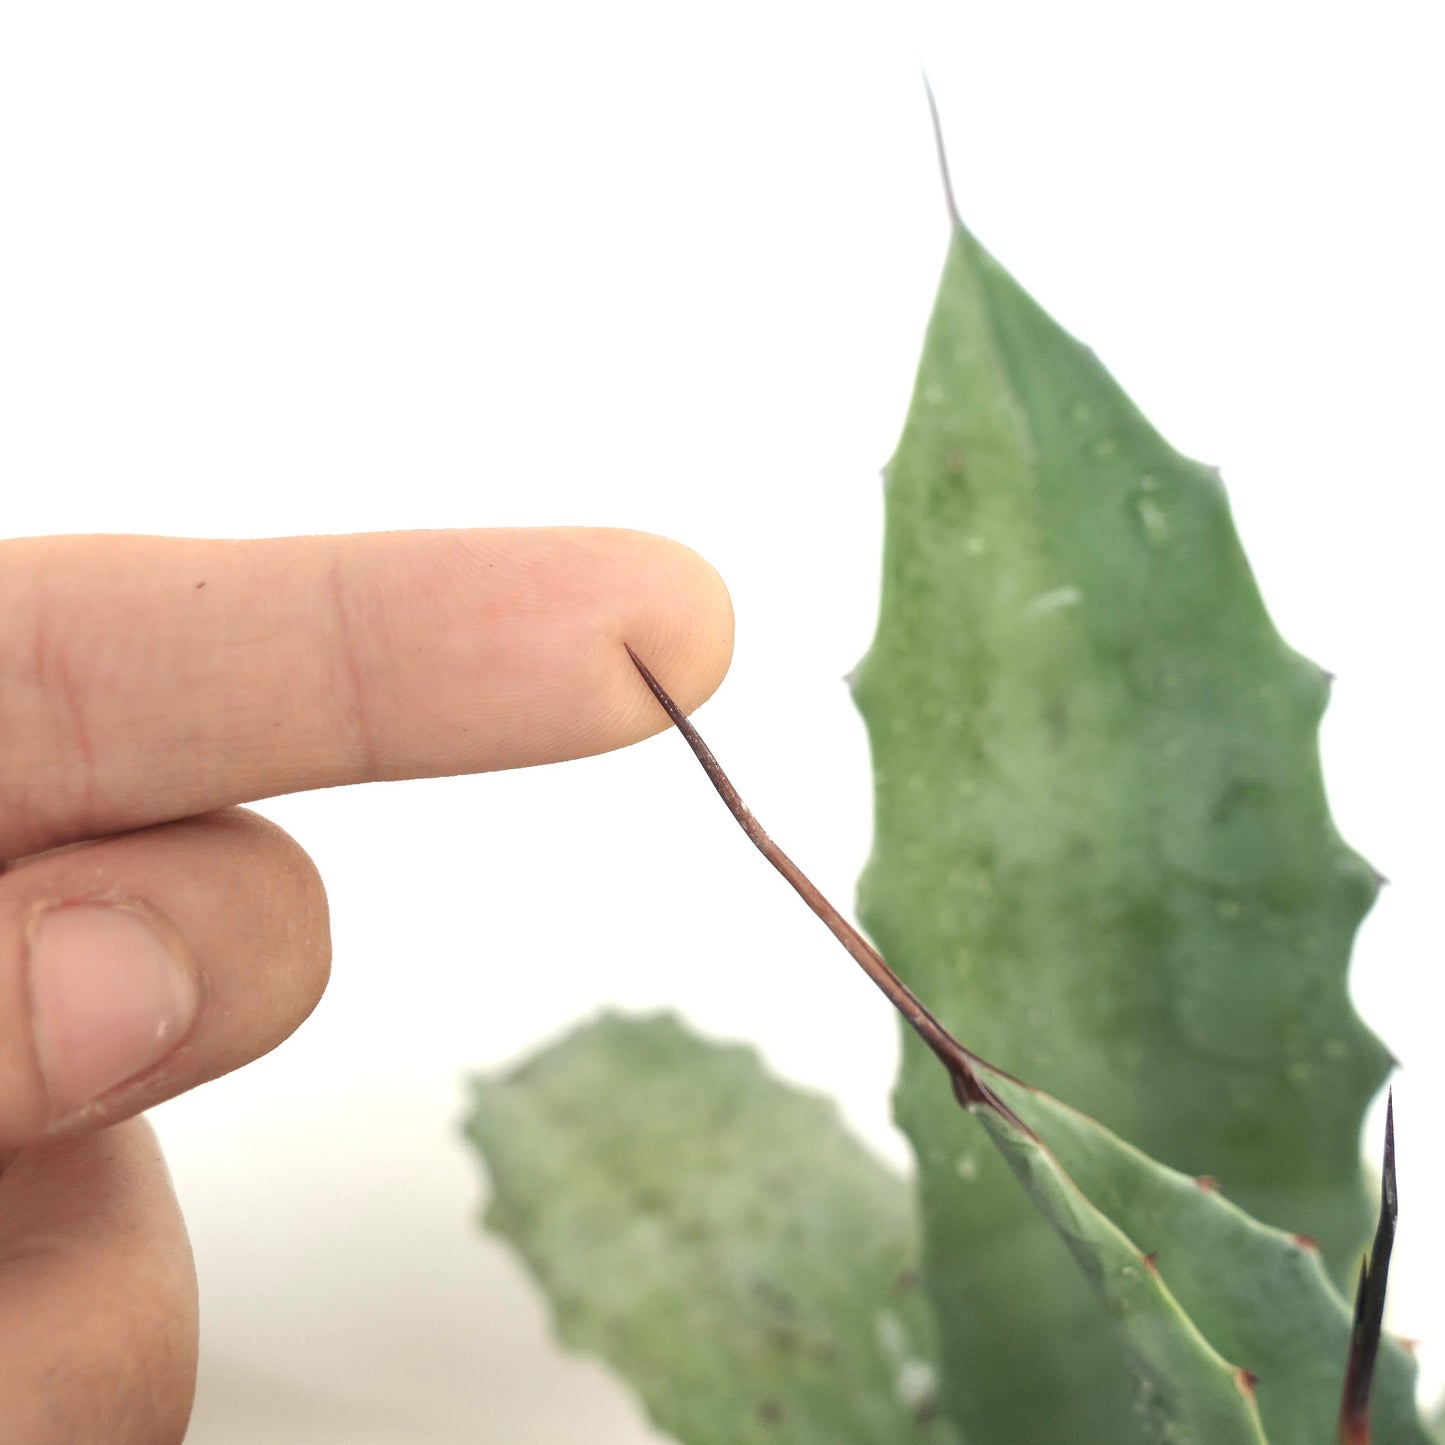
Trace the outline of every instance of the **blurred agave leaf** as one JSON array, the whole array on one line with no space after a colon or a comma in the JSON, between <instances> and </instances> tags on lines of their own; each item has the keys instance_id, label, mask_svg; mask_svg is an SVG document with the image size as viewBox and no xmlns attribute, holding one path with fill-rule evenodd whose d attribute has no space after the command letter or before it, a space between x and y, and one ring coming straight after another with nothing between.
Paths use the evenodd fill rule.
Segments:
<instances>
[{"instance_id":1,"label":"blurred agave leaf","mask_svg":"<svg viewBox=\"0 0 1445 1445\"><path fill-rule=\"evenodd\" d=\"M751 1049L705 1043L668 1016L631 1019L608 1015L572 1034L503 1078L475 1078L465 1133L482 1155L493 1187L485 1223L515 1246L547 1292L565 1344L605 1359L633 1384L658 1426L690 1445L958 1445L934 1410L935 1364L928 1312L911 1273L915 1235L908 1187L843 1130L833 1104L769 1078Z\"/></svg>"}]
</instances>

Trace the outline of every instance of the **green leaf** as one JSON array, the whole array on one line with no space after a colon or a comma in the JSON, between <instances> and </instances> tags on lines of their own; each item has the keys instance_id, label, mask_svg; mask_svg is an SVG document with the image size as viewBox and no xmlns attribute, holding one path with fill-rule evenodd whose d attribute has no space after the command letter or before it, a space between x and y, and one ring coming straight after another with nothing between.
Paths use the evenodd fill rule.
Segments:
<instances>
[{"instance_id":1,"label":"green leaf","mask_svg":"<svg viewBox=\"0 0 1445 1445\"><path fill-rule=\"evenodd\" d=\"M1277 636L1242 554L1217 475L1165 444L1089 352L1052 322L961 226L956 225L902 440L887 473L883 597L877 634L853 684L872 741L876 840L858 895L861 917L888 960L958 1038L1186 1174L1213 1174L1252 1215L1316 1238L1335 1277L1351 1275L1372 1217L1358 1153L1363 1111L1387 1072L1387 1053L1354 1014L1345 987L1351 937L1378 890L1375 873L1340 840L1326 806L1316 742L1328 679ZM907 1041L895 1112L918 1153L924 1276L940 1322L945 1408L974 1441L995 1445L1137 1440L1140 1431L1118 1346L1050 1230L1023 1211L1001 1161L977 1150L961 1165L950 1101L924 1048Z\"/></svg>"},{"instance_id":2,"label":"green leaf","mask_svg":"<svg viewBox=\"0 0 1445 1445\"><path fill-rule=\"evenodd\" d=\"M1138 1416L1149 1438L1171 1445L1266 1445L1265 1426L1274 1445L1306 1445L1337 1428L1338 1439L1366 1438L1372 1417L1379 1445L1430 1445L1414 1404L1415 1366L1398 1342L1381 1336L1379 1315L1398 1215L1392 1111L1387 1111L1379 1223L1356 1305L1348 1306L1326 1274L1315 1241L1261 1225L1222 1197L1215 1181L1168 1170L1081 1114L991 1066L958 1043L762 828L691 723L642 660L628 648L638 671L679 731L740 826L899 1011L946 1072L951 1095L981 1120L1007 1162L1068 1251L1114 1326L1138 1388ZM964 1146L954 1168L963 1181L977 1177L978 1155ZM1160 1258L1160 1242L1167 1246L1167 1284ZM984 1310L976 1322L986 1332L992 1317ZM929 1141L934 1149L948 1148L941 1135Z\"/></svg>"},{"instance_id":3,"label":"green leaf","mask_svg":"<svg viewBox=\"0 0 1445 1445\"><path fill-rule=\"evenodd\" d=\"M704 1043L667 1016L632 1020L606 1015L500 1079L476 1078L465 1133L484 1157L493 1187L485 1222L518 1249L552 1301L560 1334L569 1347L602 1356L633 1383L658 1425L689 1445L953 1445L955 1436L932 1412L935 1371L928 1313L910 1272L915 1236L908 1188L843 1130L833 1104L770 1079L750 1049Z\"/></svg>"},{"instance_id":4,"label":"green leaf","mask_svg":"<svg viewBox=\"0 0 1445 1445\"><path fill-rule=\"evenodd\" d=\"M1155 1440L1207 1444L1268 1440L1269 1445L1324 1445L1335 1438L1345 1361L1349 1352L1353 1312L1328 1277L1313 1241L1262 1225L1227 1200L1212 1184L1165 1168L1059 1101L984 1067L979 1073L1025 1128L984 1105L974 1108L1008 1163L1073 1254L1095 1293L1120 1328L1147 1414L1146 1433ZM1398 1341L1386 1337L1376 1360L1371 1411L1374 1445L1430 1445L1415 1404L1416 1365Z\"/></svg>"}]
</instances>

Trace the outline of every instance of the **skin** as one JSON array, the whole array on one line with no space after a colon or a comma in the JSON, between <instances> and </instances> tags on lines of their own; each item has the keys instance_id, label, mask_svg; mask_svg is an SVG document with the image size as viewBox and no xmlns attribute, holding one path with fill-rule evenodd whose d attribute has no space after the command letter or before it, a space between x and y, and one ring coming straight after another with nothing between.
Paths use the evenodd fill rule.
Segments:
<instances>
[{"instance_id":1,"label":"skin","mask_svg":"<svg viewBox=\"0 0 1445 1445\"><path fill-rule=\"evenodd\" d=\"M681 545L647 534L601 529L519 529L234 541L125 537L42 538L0 542L0 914L0 1418L12 1445L166 1445L183 1439L192 1406L197 1350L196 1282L183 1222L145 1109L259 1058L290 1035L317 1003L330 971L329 927L323 886L307 855L281 831L237 803L351 782L459 774L561 761L631 744L668 726L622 645L629 642L689 711L713 692L730 662L733 616L723 583L705 562ZM128 1026L122 1007L58 1041L43 1029L32 947L42 920L59 918L82 981L125 931L146 924L178 963L196 1011L165 1041L165 1056L97 1095L86 1087Z\"/></svg>"}]
</instances>

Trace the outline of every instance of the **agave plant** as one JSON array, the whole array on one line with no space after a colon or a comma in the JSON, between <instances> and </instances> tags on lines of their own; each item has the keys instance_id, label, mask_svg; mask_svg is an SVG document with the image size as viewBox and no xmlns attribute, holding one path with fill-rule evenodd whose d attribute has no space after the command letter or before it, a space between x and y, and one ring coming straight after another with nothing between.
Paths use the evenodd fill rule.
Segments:
<instances>
[{"instance_id":1,"label":"agave plant","mask_svg":"<svg viewBox=\"0 0 1445 1445\"><path fill-rule=\"evenodd\" d=\"M503 1077L475 1079L466 1129L491 1178L487 1225L513 1243L543 1285L566 1343L605 1358L633 1384L658 1425L685 1444L1129 1445L1145 1441L1230 1445L1426 1445L1410 1355L1380 1327L1395 1195L1389 1168L1379 1211L1358 1152L1364 1111L1387 1077L1390 1056L1354 1013L1346 987L1351 940L1381 880L1338 836L1325 801L1316 736L1330 680L1274 629L1239 544L1218 474L1171 449L1087 349L1047 317L967 230L949 197L951 242L900 445L888 469L880 622L852 683L872 744L876 837L857 900L870 945L762 833L644 659L634 660L747 830L902 1012L907 1031L894 1109L917 1160L906 1181L849 1138L831 1104L769 1078L748 1049L703 1043L673 1017L601 1018Z\"/></svg>"}]
</instances>

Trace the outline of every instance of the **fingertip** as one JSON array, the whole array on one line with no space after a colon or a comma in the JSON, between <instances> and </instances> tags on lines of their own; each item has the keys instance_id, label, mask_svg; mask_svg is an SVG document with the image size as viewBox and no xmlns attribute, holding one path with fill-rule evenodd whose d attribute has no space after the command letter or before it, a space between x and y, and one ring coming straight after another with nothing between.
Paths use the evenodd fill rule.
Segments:
<instances>
[{"instance_id":1,"label":"fingertip","mask_svg":"<svg viewBox=\"0 0 1445 1445\"><path fill-rule=\"evenodd\" d=\"M734 641L734 614L730 594L720 574L705 558L684 544L665 538L652 538L660 546L659 573L666 590L652 599L653 605L637 619L639 626L625 640L662 680L658 669L666 670L668 689L684 709L690 712L711 697L721 683L731 663Z\"/></svg>"},{"instance_id":2,"label":"fingertip","mask_svg":"<svg viewBox=\"0 0 1445 1445\"><path fill-rule=\"evenodd\" d=\"M734 641L734 614L730 594L720 574L705 558L683 543L650 534L631 532L630 603L621 619L608 668L616 683L608 689L610 746L621 746L653 735L667 728L669 720L635 670L628 648L644 663L685 712L691 712L714 695L730 667Z\"/></svg>"}]
</instances>

